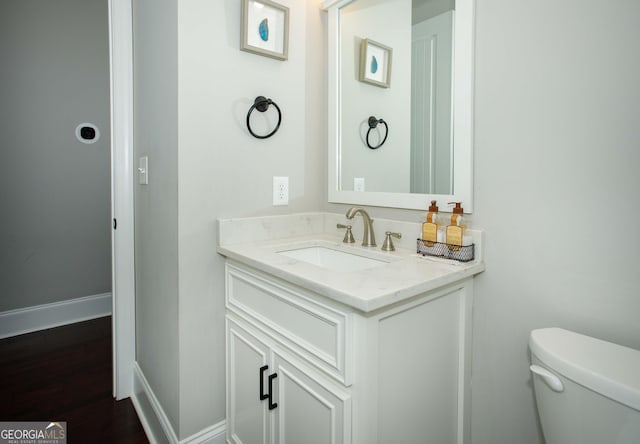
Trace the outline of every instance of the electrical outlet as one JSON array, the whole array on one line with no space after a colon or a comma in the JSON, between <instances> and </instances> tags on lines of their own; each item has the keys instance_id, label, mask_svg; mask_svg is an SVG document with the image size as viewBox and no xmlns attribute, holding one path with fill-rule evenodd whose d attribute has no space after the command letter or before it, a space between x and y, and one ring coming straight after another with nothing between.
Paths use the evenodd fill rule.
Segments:
<instances>
[{"instance_id":1,"label":"electrical outlet","mask_svg":"<svg viewBox=\"0 0 640 444\"><path fill-rule=\"evenodd\" d=\"M354 191L359 192L364 192L365 190L365 178L354 178Z\"/></svg>"},{"instance_id":2,"label":"electrical outlet","mask_svg":"<svg viewBox=\"0 0 640 444\"><path fill-rule=\"evenodd\" d=\"M275 206L288 205L289 191L289 186L288 177L279 177L273 176L273 205Z\"/></svg>"}]
</instances>

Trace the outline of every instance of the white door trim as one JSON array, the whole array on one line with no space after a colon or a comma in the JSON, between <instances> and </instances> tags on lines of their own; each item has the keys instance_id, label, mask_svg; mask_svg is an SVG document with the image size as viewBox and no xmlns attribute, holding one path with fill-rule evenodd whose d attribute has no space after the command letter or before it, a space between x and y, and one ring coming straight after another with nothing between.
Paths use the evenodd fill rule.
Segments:
<instances>
[{"instance_id":1,"label":"white door trim","mask_svg":"<svg viewBox=\"0 0 640 444\"><path fill-rule=\"evenodd\" d=\"M131 396L133 389L133 372L135 357L135 290L134 255L134 211L133 192L134 188L133 155L133 122L132 9L131 0L109 0L109 23L111 103L111 194L113 223L117 220L117 227L112 228L112 285L113 389L113 394L116 399L122 399Z\"/></svg>"}]
</instances>

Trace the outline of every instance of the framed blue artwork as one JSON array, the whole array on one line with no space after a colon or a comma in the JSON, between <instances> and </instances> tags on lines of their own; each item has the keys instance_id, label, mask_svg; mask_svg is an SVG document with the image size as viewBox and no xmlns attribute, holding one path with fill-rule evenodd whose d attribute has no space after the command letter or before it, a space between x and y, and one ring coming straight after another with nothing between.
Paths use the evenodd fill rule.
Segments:
<instances>
[{"instance_id":1,"label":"framed blue artwork","mask_svg":"<svg viewBox=\"0 0 640 444\"><path fill-rule=\"evenodd\" d=\"M289 8L268 0L242 0L241 50L281 60L287 60L288 54L289 12Z\"/></svg>"},{"instance_id":2,"label":"framed blue artwork","mask_svg":"<svg viewBox=\"0 0 640 444\"><path fill-rule=\"evenodd\" d=\"M368 83L381 87L390 88L390 82L392 58L392 48L386 46L370 39L364 38L361 43L360 68L360 73L359 80Z\"/></svg>"}]
</instances>

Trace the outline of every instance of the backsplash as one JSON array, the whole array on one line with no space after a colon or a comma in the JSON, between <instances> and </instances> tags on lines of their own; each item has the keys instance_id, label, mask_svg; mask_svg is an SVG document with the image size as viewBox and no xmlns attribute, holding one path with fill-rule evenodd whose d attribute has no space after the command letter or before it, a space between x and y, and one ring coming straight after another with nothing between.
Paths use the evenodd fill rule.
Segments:
<instances>
[{"instance_id":1,"label":"backsplash","mask_svg":"<svg viewBox=\"0 0 640 444\"><path fill-rule=\"evenodd\" d=\"M337 228L336 224L352 225L352 230L357 243L362 242L363 224L360 216L356 216L353 220L348 220L344 214L315 212L284 215L257 217L222 219L218 221L218 245L228 245L305 236L316 234L322 234L334 236L338 239L342 239L344 235L344 229ZM422 222L413 222L376 218L371 215L374 220L374 226L377 248L381 248L386 230L402 234L402 239L394 239L395 247L411 250L416 250L416 239L420 237L421 233ZM476 260L483 260L482 240L483 231L468 228L467 232L474 238Z\"/></svg>"}]
</instances>

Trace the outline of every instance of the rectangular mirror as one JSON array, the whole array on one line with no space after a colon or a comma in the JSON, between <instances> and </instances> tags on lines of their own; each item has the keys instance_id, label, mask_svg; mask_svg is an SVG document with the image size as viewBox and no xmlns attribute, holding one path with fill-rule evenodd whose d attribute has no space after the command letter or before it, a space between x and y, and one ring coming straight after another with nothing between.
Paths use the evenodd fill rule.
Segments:
<instances>
[{"instance_id":1,"label":"rectangular mirror","mask_svg":"<svg viewBox=\"0 0 640 444\"><path fill-rule=\"evenodd\" d=\"M328 41L329 143L328 194L330 202L426 210L429 200L436 199L444 210L446 202L460 201L467 212L472 212L472 126L473 32L474 0L325 0L323 6L328 12ZM362 44L372 41L387 51L371 51L370 59L363 60ZM371 79L383 74L378 70L384 69L385 83L361 81L364 68ZM371 118L374 122L383 119L384 123L371 128Z\"/></svg>"}]
</instances>

